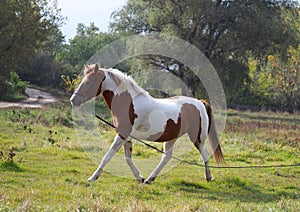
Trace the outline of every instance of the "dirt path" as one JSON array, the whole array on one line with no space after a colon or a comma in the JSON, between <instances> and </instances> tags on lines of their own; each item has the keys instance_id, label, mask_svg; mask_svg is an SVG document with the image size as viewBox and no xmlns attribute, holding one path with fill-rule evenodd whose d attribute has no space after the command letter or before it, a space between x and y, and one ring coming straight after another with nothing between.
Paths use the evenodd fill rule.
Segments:
<instances>
[{"instance_id":1,"label":"dirt path","mask_svg":"<svg viewBox=\"0 0 300 212\"><path fill-rule=\"evenodd\" d=\"M25 92L28 96L28 98L17 103L5 102L0 102L0 108L17 107L36 108L41 108L45 106L45 105L49 103L53 103L59 101L59 99L55 97L51 94L47 92L46 92L31 88L26 88Z\"/></svg>"}]
</instances>

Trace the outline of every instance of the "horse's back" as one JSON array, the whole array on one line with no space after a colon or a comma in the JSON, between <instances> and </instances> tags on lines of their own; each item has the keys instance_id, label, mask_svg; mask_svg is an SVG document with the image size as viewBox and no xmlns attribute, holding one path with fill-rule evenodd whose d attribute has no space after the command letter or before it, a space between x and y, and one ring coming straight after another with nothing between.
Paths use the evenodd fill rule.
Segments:
<instances>
[{"instance_id":1,"label":"horse's back","mask_svg":"<svg viewBox=\"0 0 300 212\"><path fill-rule=\"evenodd\" d=\"M187 132L193 131L193 136L189 136L193 138L196 131L197 135L196 137L201 135L201 139L205 139L207 133L208 125L208 119L205 107L201 101L194 98L182 96L178 96L174 97L161 99L153 98L135 98L134 103L134 110L137 117L134 123L133 130L134 135L140 137L141 139L154 140L154 137L150 137L153 135L165 134L167 129L172 129L172 135L180 136ZM199 131L203 131L198 135ZM175 132L177 128L178 132Z\"/></svg>"}]
</instances>

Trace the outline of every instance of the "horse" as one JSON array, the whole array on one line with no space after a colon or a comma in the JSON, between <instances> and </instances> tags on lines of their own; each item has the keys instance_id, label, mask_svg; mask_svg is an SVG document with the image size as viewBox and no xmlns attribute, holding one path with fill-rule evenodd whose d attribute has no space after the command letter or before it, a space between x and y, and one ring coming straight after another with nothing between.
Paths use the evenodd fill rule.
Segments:
<instances>
[{"instance_id":1,"label":"horse","mask_svg":"<svg viewBox=\"0 0 300 212\"><path fill-rule=\"evenodd\" d=\"M148 92L143 89L128 75L116 69L107 69L99 68L97 64L91 65L84 65L84 75L79 85L70 98L71 104L75 108L99 95L102 96L112 115L116 131L116 135L109 149L103 157L98 168L88 180L92 182L97 180L105 166L119 149L123 146L126 161L138 182L150 184L156 179L159 173L172 157L173 150L173 146L177 138L187 133L189 138L199 152L204 162L206 180L211 182L212 178L209 165L209 156L207 148L205 146L205 140L208 136L209 144L214 151L213 153L215 160L218 165L224 161L222 150L219 141L214 120L212 108L206 101L184 96L175 96L167 98L153 98ZM132 160L132 138L164 143L164 152L159 163L145 181L139 170L134 164Z\"/></svg>"}]
</instances>

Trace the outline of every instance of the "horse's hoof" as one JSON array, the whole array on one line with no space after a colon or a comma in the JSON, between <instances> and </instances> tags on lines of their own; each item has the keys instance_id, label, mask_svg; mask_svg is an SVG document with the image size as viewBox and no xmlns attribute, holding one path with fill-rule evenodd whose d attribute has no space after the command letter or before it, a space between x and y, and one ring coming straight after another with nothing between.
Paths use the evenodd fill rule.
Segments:
<instances>
[{"instance_id":1,"label":"horse's hoof","mask_svg":"<svg viewBox=\"0 0 300 212\"><path fill-rule=\"evenodd\" d=\"M149 185L153 182L147 180L148 181L143 182L148 185Z\"/></svg>"},{"instance_id":2,"label":"horse's hoof","mask_svg":"<svg viewBox=\"0 0 300 212\"><path fill-rule=\"evenodd\" d=\"M211 176L210 178L206 178L207 182L209 182L213 180L213 178Z\"/></svg>"},{"instance_id":3,"label":"horse's hoof","mask_svg":"<svg viewBox=\"0 0 300 212\"><path fill-rule=\"evenodd\" d=\"M145 179L143 178L139 179L138 180L139 183L144 183L145 181Z\"/></svg>"},{"instance_id":4,"label":"horse's hoof","mask_svg":"<svg viewBox=\"0 0 300 212\"><path fill-rule=\"evenodd\" d=\"M95 182L98 178L100 176L91 176L89 179L88 177L88 181L91 182Z\"/></svg>"},{"instance_id":5,"label":"horse's hoof","mask_svg":"<svg viewBox=\"0 0 300 212\"><path fill-rule=\"evenodd\" d=\"M150 177L152 178L148 178L144 183L149 185L153 183L153 181L157 178L154 177Z\"/></svg>"}]
</instances>

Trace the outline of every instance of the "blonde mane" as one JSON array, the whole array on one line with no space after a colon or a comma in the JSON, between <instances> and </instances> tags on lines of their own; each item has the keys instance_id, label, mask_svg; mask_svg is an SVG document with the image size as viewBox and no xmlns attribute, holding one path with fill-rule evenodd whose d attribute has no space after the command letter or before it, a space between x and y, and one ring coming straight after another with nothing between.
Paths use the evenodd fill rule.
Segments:
<instances>
[{"instance_id":1,"label":"blonde mane","mask_svg":"<svg viewBox=\"0 0 300 212\"><path fill-rule=\"evenodd\" d=\"M137 94L148 94L148 92L147 92L143 89L135 82L133 78L125 73L122 72L117 69L110 69L106 70L110 77L114 80L116 84L124 89L126 89L130 91L132 90L133 91Z\"/></svg>"}]
</instances>

